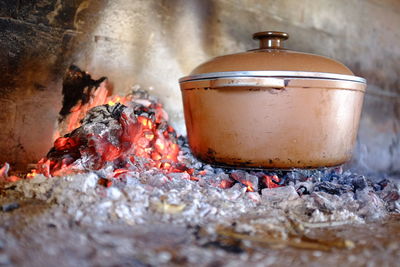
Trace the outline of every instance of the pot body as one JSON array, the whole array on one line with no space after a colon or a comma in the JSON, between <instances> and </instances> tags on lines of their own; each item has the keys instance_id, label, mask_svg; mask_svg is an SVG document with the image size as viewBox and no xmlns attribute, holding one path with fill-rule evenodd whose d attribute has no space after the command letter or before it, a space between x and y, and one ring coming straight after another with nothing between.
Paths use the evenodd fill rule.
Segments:
<instances>
[{"instance_id":1,"label":"pot body","mask_svg":"<svg viewBox=\"0 0 400 267\"><path fill-rule=\"evenodd\" d=\"M194 155L201 160L214 165L270 169L311 168L340 165L350 159L357 134L364 93L366 84L349 81L341 81L317 79L284 79L270 79L265 83L253 82L239 83L227 80L215 79L197 81L181 82L181 87L189 145Z\"/></svg>"}]
</instances>

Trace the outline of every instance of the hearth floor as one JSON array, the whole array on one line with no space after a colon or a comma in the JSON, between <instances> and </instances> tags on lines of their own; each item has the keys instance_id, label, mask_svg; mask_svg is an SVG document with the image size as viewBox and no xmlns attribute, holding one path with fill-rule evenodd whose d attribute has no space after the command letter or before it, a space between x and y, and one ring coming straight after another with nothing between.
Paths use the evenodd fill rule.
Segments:
<instances>
[{"instance_id":1,"label":"hearth floor","mask_svg":"<svg viewBox=\"0 0 400 267\"><path fill-rule=\"evenodd\" d=\"M12 188L0 191L0 206L4 207L0 214L0 266L179 266L254 266L266 266L270 265L289 266L319 265L332 266L398 266L400 255L400 215L394 214L372 223L352 223L343 225L315 227L304 225L302 230L307 236L296 236L296 224L283 226L290 235L284 237L270 233L271 225L265 223L268 234L254 236L243 231L239 233L234 229L239 224L252 224L257 216L263 217L267 215L254 213L247 218L245 213L228 222L213 222L196 225L185 223L174 223L172 219L162 219L158 221L130 224L125 221L105 221L91 224L79 222L67 211L68 207L62 204L50 203L41 200L27 198ZM257 225L262 233L263 221ZM19 207L14 205L15 210L9 204L17 203ZM3 209L11 207L8 211Z\"/></svg>"}]
</instances>

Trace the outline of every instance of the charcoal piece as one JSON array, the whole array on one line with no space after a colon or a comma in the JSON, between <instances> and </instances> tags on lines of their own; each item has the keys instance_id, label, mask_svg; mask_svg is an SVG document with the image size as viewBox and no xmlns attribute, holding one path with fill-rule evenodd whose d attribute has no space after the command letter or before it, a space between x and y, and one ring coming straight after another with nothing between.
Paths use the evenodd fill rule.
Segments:
<instances>
[{"instance_id":1,"label":"charcoal piece","mask_svg":"<svg viewBox=\"0 0 400 267\"><path fill-rule=\"evenodd\" d=\"M154 175L149 175L146 182L150 185L155 187L160 188L165 184L169 182L169 181L168 177L161 173Z\"/></svg>"},{"instance_id":2,"label":"charcoal piece","mask_svg":"<svg viewBox=\"0 0 400 267\"><path fill-rule=\"evenodd\" d=\"M287 172L289 173L285 174L286 179L290 180L288 181L294 181L292 182L299 181L300 179L300 174L298 172L294 171L290 172Z\"/></svg>"},{"instance_id":3,"label":"charcoal piece","mask_svg":"<svg viewBox=\"0 0 400 267\"><path fill-rule=\"evenodd\" d=\"M14 210L20 207L19 203L15 202L10 202L12 203L7 203L2 205L2 211L5 212L9 212Z\"/></svg>"},{"instance_id":4,"label":"charcoal piece","mask_svg":"<svg viewBox=\"0 0 400 267\"><path fill-rule=\"evenodd\" d=\"M245 171L237 170L233 171L232 171L230 175L231 177L232 178L237 181L240 182L240 181L245 179L246 173Z\"/></svg>"},{"instance_id":5,"label":"charcoal piece","mask_svg":"<svg viewBox=\"0 0 400 267\"><path fill-rule=\"evenodd\" d=\"M267 202L273 203L276 202L280 202L288 200L294 200L298 198L298 194L293 186L284 186L286 187L268 188L262 189L262 199Z\"/></svg>"},{"instance_id":6,"label":"charcoal piece","mask_svg":"<svg viewBox=\"0 0 400 267\"><path fill-rule=\"evenodd\" d=\"M161 122L158 126L158 130L162 132L163 132L167 131L169 126L167 122Z\"/></svg>"},{"instance_id":7,"label":"charcoal piece","mask_svg":"<svg viewBox=\"0 0 400 267\"><path fill-rule=\"evenodd\" d=\"M389 212L395 212L399 213L400 211L400 182L398 181L387 181L388 183L386 187L381 191L379 193L380 198L384 200L387 208Z\"/></svg>"},{"instance_id":8,"label":"charcoal piece","mask_svg":"<svg viewBox=\"0 0 400 267\"><path fill-rule=\"evenodd\" d=\"M385 179L384 179L379 182L372 185L372 187L373 187L375 191L380 191L384 190L389 183L390 183L389 180Z\"/></svg>"},{"instance_id":9,"label":"charcoal piece","mask_svg":"<svg viewBox=\"0 0 400 267\"><path fill-rule=\"evenodd\" d=\"M271 179L272 182L277 185L281 186L288 185L289 180L288 179L287 175L283 175L283 174L281 175L273 173L269 173L266 175L273 177L281 177L277 180L275 179Z\"/></svg>"},{"instance_id":10,"label":"charcoal piece","mask_svg":"<svg viewBox=\"0 0 400 267\"><path fill-rule=\"evenodd\" d=\"M149 99L149 95L148 91L141 89L134 89L136 90L132 90L131 96L132 95L134 99Z\"/></svg>"},{"instance_id":11,"label":"charcoal piece","mask_svg":"<svg viewBox=\"0 0 400 267\"><path fill-rule=\"evenodd\" d=\"M365 177L361 175L350 173L346 173L342 175L338 175L336 179L335 180L336 183L343 184L352 185L357 188L353 189L355 190L359 190L361 187L370 185L369 184L369 183Z\"/></svg>"},{"instance_id":12,"label":"charcoal piece","mask_svg":"<svg viewBox=\"0 0 400 267\"><path fill-rule=\"evenodd\" d=\"M310 196L313 198L316 204L318 209L324 212L331 212L342 207L343 204L339 196L323 192L313 192Z\"/></svg>"},{"instance_id":13,"label":"charcoal piece","mask_svg":"<svg viewBox=\"0 0 400 267\"><path fill-rule=\"evenodd\" d=\"M126 106L123 105L119 103L117 103L117 104L113 106L107 105L108 104L104 105L97 106L88 111L86 115L82 120L82 125L96 122L101 123L108 123L108 121L113 120L118 120Z\"/></svg>"},{"instance_id":14,"label":"charcoal piece","mask_svg":"<svg viewBox=\"0 0 400 267\"><path fill-rule=\"evenodd\" d=\"M236 171L232 171L230 177L240 183L248 187L248 191L258 191L258 188L259 180L257 176L249 174L249 173L239 170L234 170Z\"/></svg>"},{"instance_id":15,"label":"charcoal piece","mask_svg":"<svg viewBox=\"0 0 400 267\"><path fill-rule=\"evenodd\" d=\"M314 181L325 182L333 182L337 181L338 176L335 174L322 172L318 172L314 174L313 173L312 177Z\"/></svg>"},{"instance_id":16,"label":"charcoal piece","mask_svg":"<svg viewBox=\"0 0 400 267\"><path fill-rule=\"evenodd\" d=\"M248 192L247 191L246 196L250 199L255 203L260 203L261 201L261 196L259 192Z\"/></svg>"},{"instance_id":17,"label":"charcoal piece","mask_svg":"<svg viewBox=\"0 0 400 267\"><path fill-rule=\"evenodd\" d=\"M400 193L397 191L388 191L390 192L385 192L385 193L382 197L383 200L387 202L392 202L400 200Z\"/></svg>"},{"instance_id":18,"label":"charcoal piece","mask_svg":"<svg viewBox=\"0 0 400 267\"><path fill-rule=\"evenodd\" d=\"M299 185L301 186L297 187L296 191L299 195L300 196L308 194L310 194L310 192L307 188L307 187L303 185Z\"/></svg>"},{"instance_id":19,"label":"charcoal piece","mask_svg":"<svg viewBox=\"0 0 400 267\"><path fill-rule=\"evenodd\" d=\"M155 117L155 113L149 108L141 104L133 102L131 105L133 109L135 115L140 116L147 117L153 119Z\"/></svg>"},{"instance_id":20,"label":"charcoal piece","mask_svg":"<svg viewBox=\"0 0 400 267\"><path fill-rule=\"evenodd\" d=\"M231 178L230 178L228 174L223 173L215 174L211 173L209 174L207 173L203 178L202 180L212 185L213 186L225 189L232 187L235 183L235 181Z\"/></svg>"},{"instance_id":21,"label":"charcoal piece","mask_svg":"<svg viewBox=\"0 0 400 267\"><path fill-rule=\"evenodd\" d=\"M290 181L292 182L296 182L300 181L301 182L309 180L311 176L311 174L309 170L294 170L288 172L283 175L282 176L283 179L281 180L285 181L285 184L289 183Z\"/></svg>"},{"instance_id":22,"label":"charcoal piece","mask_svg":"<svg viewBox=\"0 0 400 267\"><path fill-rule=\"evenodd\" d=\"M338 184L330 182L319 182L321 183L317 183L314 188L315 191L320 191L325 192L330 194L339 195L344 194L342 193L353 191L353 187L352 185L342 184Z\"/></svg>"},{"instance_id":23,"label":"charcoal piece","mask_svg":"<svg viewBox=\"0 0 400 267\"><path fill-rule=\"evenodd\" d=\"M358 190L362 190L368 186L368 184L366 178L363 176L356 176L358 177L354 177L351 182L352 182L353 188L354 186L354 191Z\"/></svg>"},{"instance_id":24,"label":"charcoal piece","mask_svg":"<svg viewBox=\"0 0 400 267\"><path fill-rule=\"evenodd\" d=\"M386 212L385 205L382 199L376 194L368 188L363 189L365 190L359 190L355 193L356 199L360 206L360 209L358 210L358 214L362 217L368 218L373 220L381 218L386 215Z\"/></svg>"},{"instance_id":25,"label":"charcoal piece","mask_svg":"<svg viewBox=\"0 0 400 267\"><path fill-rule=\"evenodd\" d=\"M83 120L83 125L74 132L78 135L80 140L84 140L89 138L93 139L97 137L100 138L105 139L109 142L114 145L119 145L119 138L121 127L120 122L112 116L112 111L108 110L108 105L101 105L103 106L98 106L90 110Z\"/></svg>"},{"instance_id":26,"label":"charcoal piece","mask_svg":"<svg viewBox=\"0 0 400 267\"><path fill-rule=\"evenodd\" d=\"M296 190L300 196L302 195L306 195L311 194L314 190L314 183L310 181L306 181L308 182L303 182L297 183L295 187L296 189Z\"/></svg>"},{"instance_id":27,"label":"charcoal piece","mask_svg":"<svg viewBox=\"0 0 400 267\"><path fill-rule=\"evenodd\" d=\"M190 180L190 175L188 173L184 172L179 172L175 173L168 173L167 176L170 180L175 180L173 179L179 180L183 179Z\"/></svg>"},{"instance_id":28,"label":"charcoal piece","mask_svg":"<svg viewBox=\"0 0 400 267\"><path fill-rule=\"evenodd\" d=\"M120 118L123 111L126 107L126 106L120 103L116 103L115 105L111 106L107 105L107 109L110 111L111 115L113 118L118 120Z\"/></svg>"},{"instance_id":29,"label":"charcoal piece","mask_svg":"<svg viewBox=\"0 0 400 267\"><path fill-rule=\"evenodd\" d=\"M228 199L232 200L236 200L237 199L243 195L244 195L247 190L247 187L240 183L236 183L235 185L225 190L224 191L224 192Z\"/></svg>"},{"instance_id":30,"label":"charcoal piece","mask_svg":"<svg viewBox=\"0 0 400 267\"><path fill-rule=\"evenodd\" d=\"M64 136L64 139L60 138L55 141L55 146L48 152L47 157L50 161L50 171L52 174L63 166L68 166L80 158L80 163L84 169L96 170L102 167L105 162L117 159L121 152L129 149L129 146L121 147L121 141L126 141L121 139L121 135L123 130L122 124L128 124L137 122L132 114L132 110L121 104L117 104L113 106L103 105L94 107L89 111L82 121L82 125L70 133ZM67 144L65 150L62 142L65 140ZM124 118L122 118L122 113L126 113ZM62 144L61 146L57 146L58 142ZM69 141L74 144L68 145Z\"/></svg>"},{"instance_id":31,"label":"charcoal piece","mask_svg":"<svg viewBox=\"0 0 400 267\"><path fill-rule=\"evenodd\" d=\"M102 77L97 80L93 80L90 75L83 71L78 67L74 65L71 65L64 76L62 92L63 95L62 108L59 113L61 120L70 113L71 108L74 107L80 100L84 104L88 102L90 98L90 95L93 90L96 90L103 81L106 80L106 77Z\"/></svg>"}]
</instances>

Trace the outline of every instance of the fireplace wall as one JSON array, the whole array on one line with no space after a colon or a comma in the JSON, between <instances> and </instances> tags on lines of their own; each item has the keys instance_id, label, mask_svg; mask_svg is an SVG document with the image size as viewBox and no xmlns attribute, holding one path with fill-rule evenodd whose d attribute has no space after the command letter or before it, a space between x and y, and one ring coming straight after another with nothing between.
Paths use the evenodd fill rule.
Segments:
<instances>
[{"instance_id":1,"label":"fireplace wall","mask_svg":"<svg viewBox=\"0 0 400 267\"><path fill-rule=\"evenodd\" d=\"M1 162L8 161L21 168L37 160L46 153L52 142L52 136L61 102L61 89L62 75L69 64L74 63L91 73L94 78L106 75L113 84L114 93L123 94L129 91L132 85L139 84L144 88L149 88L163 100L177 131L185 133L178 78L188 74L196 65L214 56L247 50L258 46L250 37L253 32L274 29L288 32L291 36L287 44L288 48L332 57L346 64L357 75L367 78L368 86L355 156L352 164L364 171L400 172L400 69L400 58L400 35L397 28L400 24L400 2L393 0L376 0L302 1L286 0L282 1L230 0L201 1L189 0L137 0L94 1L84 0L39 0L35 1L1 1L0 6L0 68L3 74L0 78L0 136Z\"/></svg>"}]
</instances>

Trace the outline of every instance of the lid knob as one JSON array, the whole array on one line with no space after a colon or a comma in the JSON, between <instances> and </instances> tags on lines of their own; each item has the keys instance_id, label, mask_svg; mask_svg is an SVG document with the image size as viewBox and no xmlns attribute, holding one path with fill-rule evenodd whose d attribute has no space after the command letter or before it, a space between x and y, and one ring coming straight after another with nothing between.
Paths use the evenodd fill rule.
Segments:
<instances>
[{"instance_id":1,"label":"lid knob","mask_svg":"<svg viewBox=\"0 0 400 267\"><path fill-rule=\"evenodd\" d=\"M260 40L260 48L258 49L283 49L283 41L288 39L289 37L288 33L282 32L270 31L267 31L263 32L258 32L253 34L253 39L258 40L256 39Z\"/></svg>"}]
</instances>

